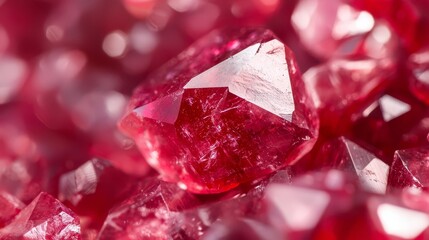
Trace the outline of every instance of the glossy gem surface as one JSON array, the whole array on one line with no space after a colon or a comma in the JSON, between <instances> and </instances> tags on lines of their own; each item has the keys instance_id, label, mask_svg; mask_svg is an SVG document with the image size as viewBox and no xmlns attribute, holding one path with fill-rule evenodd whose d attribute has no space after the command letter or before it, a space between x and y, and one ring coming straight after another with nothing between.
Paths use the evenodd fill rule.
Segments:
<instances>
[{"instance_id":1,"label":"glossy gem surface","mask_svg":"<svg viewBox=\"0 0 429 240\"><path fill-rule=\"evenodd\" d=\"M232 188L243 182L259 178L295 161L311 148L317 132L318 121L314 113L292 54L271 32L261 29L246 29L235 32L217 32L192 47L157 72L151 79L165 83L149 90L141 88L136 91L130 106L130 111L121 122L122 129L133 137L142 152L152 166L157 169L166 180L180 182L186 186L189 191L200 193L211 193L222 192Z\"/></svg>"}]
</instances>

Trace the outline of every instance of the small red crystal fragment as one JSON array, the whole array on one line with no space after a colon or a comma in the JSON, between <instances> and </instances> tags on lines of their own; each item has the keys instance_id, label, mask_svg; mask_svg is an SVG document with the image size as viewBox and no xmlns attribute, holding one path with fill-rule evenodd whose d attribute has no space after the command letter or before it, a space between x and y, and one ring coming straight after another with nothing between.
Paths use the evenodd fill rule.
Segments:
<instances>
[{"instance_id":1,"label":"small red crystal fragment","mask_svg":"<svg viewBox=\"0 0 429 240\"><path fill-rule=\"evenodd\" d=\"M6 192L2 191L0 191L0 207L1 205L0 214L0 229L6 225L23 209L25 205L19 200L13 196Z\"/></svg>"},{"instance_id":2,"label":"small red crystal fragment","mask_svg":"<svg viewBox=\"0 0 429 240\"><path fill-rule=\"evenodd\" d=\"M130 194L135 184L136 178L129 176L113 167L108 161L99 159L92 159L73 171L62 175L59 184L59 200L70 204L70 208L80 215L88 217L90 222L90 227L96 228L100 227L108 212L112 206L126 198L127 194Z\"/></svg>"},{"instance_id":3,"label":"small red crystal fragment","mask_svg":"<svg viewBox=\"0 0 429 240\"><path fill-rule=\"evenodd\" d=\"M69 209L62 204L62 203L46 193L40 193L32 202L19 213L11 223L4 228L0 230L0 239L66 239L77 240L81 239L79 218Z\"/></svg>"},{"instance_id":4,"label":"small red crystal fragment","mask_svg":"<svg viewBox=\"0 0 429 240\"><path fill-rule=\"evenodd\" d=\"M234 31L215 32L197 43L154 74L148 81L163 83L152 89L143 86L136 90L127 114L120 124L121 128L133 137L148 163L159 171L165 180L182 183L190 192L203 193L214 193L223 192L236 186L240 183L260 178L284 166L294 162L311 149L317 134L318 122L291 52L267 30L259 29L242 29Z\"/></svg>"},{"instance_id":5,"label":"small red crystal fragment","mask_svg":"<svg viewBox=\"0 0 429 240\"><path fill-rule=\"evenodd\" d=\"M122 203L112 209L109 213L99 234L99 239L177 239L181 234L181 227L177 220L178 212L188 208L197 206L200 202L196 197L181 189L175 184L163 182L155 178L148 178L141 185L137 194L133 195Z\"/></svg>"},{"instance_id":6,"label":"small red crystal fragment","mask_svg":"<svg viewBox=\"0 0 429 240\"><path fill-rule=\"evenodd\" d=\"M361 60L337 59L331 60L321 65L309 69L303 76L304 81L313 100L318 111L321 124L321 131L326 131L330 134L335 133L340 133L348 128L353 114L364 109L376 95L385 88L390 81L389 77L394 71L395 67L392 61L388 59L378 60L366 58Z\"/></svg>"},{"instance_id":7,"label":"small red crystal fragment","mask_svg":"<svg viewBox=\"0 0 429 240\"><path fill-rule=\"evenodd\" d=\"M423 188L427 189L429 186L429 150L428 146L423 148L419 148L402 150L396 151L389 176L388 186L389 190L393 190L397 188L401 189L408 187Z\"/></svg>"},{"instance_id":8,"label":"small red crystal fragment","mask_svg":"<svg viewBox=\"0 0 429 240\"><path fill-rule=\"evenodd\" d=\"M387 180L389 172L389 166L369 151L344 137L335 139L322 141L318 142L315 149L301 162L297 163L296 167L297 171L306 172L311 170L330 169L338 169L346 172L358 178L361 184L366 190L383 194L386 190Z\"/></svg>"},{"instance_id":9,"label":"small red crystal fragment","mask_svg":"<svg viewBox=\"0 0 429 240\"><path fill-rule=\"evenodd\" d=\"M350 134L353 138L366 143L372 146L376 149L375 154L390 164L393 159L393 155L396 150L401 149L414 148L427 145L427 135L429 131L429 126L427 123L429 112L428 106L415 98L408 90L408 86L404 85L405 81L400 81L409 77L398 73L397 77L400 82L396 82L381 96L360 113L350 130Z\"/></svg>"}]
</instances>

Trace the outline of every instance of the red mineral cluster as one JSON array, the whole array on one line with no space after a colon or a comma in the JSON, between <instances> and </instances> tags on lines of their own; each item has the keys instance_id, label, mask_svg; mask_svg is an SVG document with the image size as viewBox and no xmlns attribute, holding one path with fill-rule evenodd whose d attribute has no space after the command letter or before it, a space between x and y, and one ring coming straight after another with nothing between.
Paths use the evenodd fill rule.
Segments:
<instances>
[{"instance_id":1,"label":"red mineral cluster","mask_svg":"<svg viewBox=\"0 0 429 240\"><path fill-rule=\"evenodd\" d=\"M341 240L345 239L394 240L429 239L429 7L429 0L290 0L91 0L0 0L0 239L128 240L146 239L157 240L238 240Z\"/></svg>"}]
</instances>

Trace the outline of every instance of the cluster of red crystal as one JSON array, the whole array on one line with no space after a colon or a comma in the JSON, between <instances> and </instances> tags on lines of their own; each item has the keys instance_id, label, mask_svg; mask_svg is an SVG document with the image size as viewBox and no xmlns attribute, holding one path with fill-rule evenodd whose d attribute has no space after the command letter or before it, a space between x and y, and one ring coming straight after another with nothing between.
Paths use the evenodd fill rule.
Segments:
<instances>
[{"instance_id":1,"label":"cluster of red crystal","mask_svg":"<svg viewBox=\"0 0 429 240\"><path fill-rule=\"evenodd\" d=\"M429 83L429 24L427 0L385 0L376 3L368 0L294 0L290 1L268 0L96 0L92 1L0 0L0 218L0 239L293 239L427 239L429 235L428 151ZM217 30L202 38L209 31L226 26L240 27L224 30ZM176 55L197 39L201 39L180 54Z\"/></svg>"}]
</instances>

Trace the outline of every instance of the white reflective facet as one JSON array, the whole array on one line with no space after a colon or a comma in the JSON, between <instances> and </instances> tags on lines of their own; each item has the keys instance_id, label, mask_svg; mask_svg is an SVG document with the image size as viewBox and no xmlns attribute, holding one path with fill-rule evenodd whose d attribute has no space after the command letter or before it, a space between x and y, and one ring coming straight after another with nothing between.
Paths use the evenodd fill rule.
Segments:
<instances>
[{"instance_id":1,"label":"white reflective facet","mask_svg":"<svg viewBox=\"0 0 429 240\"><path fill-rule=\"evenodd\" d=\"M393 97L388 95L385 95L379 99L379 102L382 113L383 119L387 122L388 122L406 113L411 109L410 105L399 100Z\"/></svg>"},{"instance_id":2,"label":"white reflective facet","mask_svg":"<svg viewBox=\"0 0 429 240\"><path fill-rule=\"evenodd\" d=\"M377 212L378 216L383 228L389 235L403 239L413 239L420 235L425 229L429 227L429 216L425 213L389 204L382 204L378 207Z\"/></svg>"},{"instance_id":3,"label":"white reflective facet","mask_svg":"<svg viewBox=\"0 0 429 240\"><path fill-rule=\"evenodd\" d=\"M286 224L294 230L305 230L312 229L318 223L330 201L330 195L322 191L315 190L296 187L279 184L271 184L266 191L266 199L272 203L277 208Z\"/></svg>"},{"instance_id":4,"label":"white reflective facet","mask_svg":"<svg viewBox=\"0 0 429 240\"><path fill-rule=\"evenodd\" d=\"M277 40L272 40L262 44L255 44L243 50L232 57L224 61L191 79L184 87L186 89L205 88L228 87L230 93L234 94L272 113L289 120L295 108L294 103L291 84L286 60L284 44ZM276 54L276 57L271 56Z\"/></svg>"}]
</instances>

